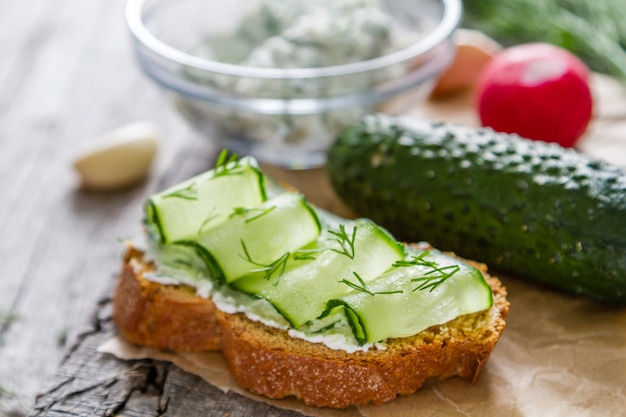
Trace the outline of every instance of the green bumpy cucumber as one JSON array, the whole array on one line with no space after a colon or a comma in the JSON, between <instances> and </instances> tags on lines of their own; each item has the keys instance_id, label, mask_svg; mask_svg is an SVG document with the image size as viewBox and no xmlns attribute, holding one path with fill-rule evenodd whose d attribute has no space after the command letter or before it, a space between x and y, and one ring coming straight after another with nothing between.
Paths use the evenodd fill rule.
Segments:
<instances>
[{"instance_id":1,"label":"green bumpy cucumber","mask_svg":"<svg viewBox=\"0 0 626 417\"><path fill-rule=\"evenodd\" d=\"M385 227L398 238L410 241L427 241L440 249L453 251L462 256L484 262L495 268L572 293L589 296L597 300L626 305L626 170L600 162L574 150L493 131L425 121L405 116L369 115L342 133L328 151L327 170L332 184L339 196L360 215L368 217Z\"/></svg>"}]
</instances>

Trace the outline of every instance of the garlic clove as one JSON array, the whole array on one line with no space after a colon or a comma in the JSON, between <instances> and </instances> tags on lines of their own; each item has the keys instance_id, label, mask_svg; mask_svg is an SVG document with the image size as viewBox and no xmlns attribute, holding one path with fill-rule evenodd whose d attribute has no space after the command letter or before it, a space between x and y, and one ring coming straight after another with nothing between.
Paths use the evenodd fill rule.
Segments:
<instances>
[{"instance_id":1,"label":"garlic clove","mask_svg":"<svg viewBox=\"0 0 626 417\"><path fill-rule=\"evenodd\" d=\"M158 144L162 137L162 133L159 127L149 122L135 122L121 127L105 134L98 138L87 148L78 154L74 160L73 165L80 176L83 188L98 191L113 191L129 187L143 181L148 175L158 148Z\"/></svg>"}]
</instances>

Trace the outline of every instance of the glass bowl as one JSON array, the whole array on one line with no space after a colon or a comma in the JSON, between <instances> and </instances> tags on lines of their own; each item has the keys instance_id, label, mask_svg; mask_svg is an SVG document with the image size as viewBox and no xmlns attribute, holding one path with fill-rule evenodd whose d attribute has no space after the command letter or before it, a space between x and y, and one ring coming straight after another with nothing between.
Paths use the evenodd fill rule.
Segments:
<instances>
[{"instance_id":1,"label":"glass bowl","mask_svg":"<svg viewBox=\"0 0 626 417\"><path fill-rule=\"evenodd\" d=\"M326 150L339 132L365 114L376 112L401 113L429 95L436 77L451 63L455 50L450 38L461 17L461 0L128 0L126 16L138 62L143 72L168 92L178 110L194 127L221 146L241 155L253 155L261 162L292 169L319 167L324 164Z\"/></svg>"}]
</instances>

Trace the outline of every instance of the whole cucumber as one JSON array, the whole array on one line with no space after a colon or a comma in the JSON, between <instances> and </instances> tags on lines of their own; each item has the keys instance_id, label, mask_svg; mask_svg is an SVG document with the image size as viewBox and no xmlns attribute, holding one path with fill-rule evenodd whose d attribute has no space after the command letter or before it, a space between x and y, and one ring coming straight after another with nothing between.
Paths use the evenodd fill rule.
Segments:
<instances>
[{"instance_id":1,"label":"whole cucumber","mask_svg":"<svg viewBox=\"0 0 626 417\"><path fill-rule=\"evenodd\" d=\"M398 238L410 241L427 241L442 250L455 251L458 255L484 262L495 268L566 291L617 304L626 304L626 170L597 161L576 151L493 131L425 121L404 116L370 115L342 133L328 151L327 170L332 184L338 195L361 216L365 216L384 226Z\"/></svg>"}]
</instances>

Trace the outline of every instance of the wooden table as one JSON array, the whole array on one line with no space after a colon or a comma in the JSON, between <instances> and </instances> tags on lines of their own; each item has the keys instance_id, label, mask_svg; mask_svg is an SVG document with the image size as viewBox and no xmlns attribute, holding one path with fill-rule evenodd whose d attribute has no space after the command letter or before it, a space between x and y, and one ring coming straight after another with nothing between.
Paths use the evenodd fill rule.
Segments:
<instances>
[{"instance_id":1,"label":"wooden table","mask_svg":"<svg viewBox=\"0 0 626 417\"><path fill-rule=\"evenodd\" d=\"M88 415L107 415L112 412L135 415L156 415L168 408L166 415L175 415L182 410L172 401L187 401L191 398L215 398L215 408L229 411L231 416L248 414L253 404L238 397L218 394L214 388L166 364L143 361L130 364L96 355L94 347L111 328L107 301L121 254L118 238L137 232L141 203L149 193L209 168L217 154L212 144L191 131L156 88L137 70L124 21L124 0L0 0L0 216L0 259L3 266L0 281L0 416L15 417L30 414L37 400L36 415L63 415L67 412ZM158 123L167 134L148 182L127 191L108 194L87 193L78 189L78 179L70 164L79 147L105 132L138 119ZM278 411L265 411L274 415L284 415ZM83 381L78 375L91 375Z\"/></svg>"},{"instance_id":2,"label":"wooden table","mask_svg":"<svg viewBox=\"0 0 626 417\"><path fill-rule=\"evenodd\" d=\"M109 301L122 250L117 239L138 233L142 202L149 194L212 167L219 150L188 127L154 84L148 81L136 66L124 18L124 0L0 0L0 202L0 260L3 266L0 281L0 416L47 415L191 415L194 402L218 415L294 415L232 394L224 395L215 388L169 364L146 361L127 363L95 352L95 347L113 333ZM119 126L140 120L155 122L166 132L153 170L146 183L126 191L106 194L85 192L79 188L79 180L71 165L79 149L91 140ZM296 186L306 179L295 177Z\"/></svg>"},{"instance_id":3,"label":"wooden table","mask_svg":"<svg viewBox=\"0 0 626 417\"><path fill-rule=\"evenodd\" d=\"M290 416L294 414L232 394L223 394L210 385L168 363L147 360L124 362L96 352L95 348L115 331L110 320L110 295L122 251L116 240L138 232L142 201L153 192L205 170L213 164L218 150L188 127L167 102L160 91L141 74L135 65L124 21L124 0L0 0L0 215L0 260L2 264L0 283L0 416L47 415L51 416L74 415L190 416L211 410L211 415L243 416L248 415ZM82 192L70 164L79 148L104 132L137 120L149 120L161 126L166 135L152 173L144 184L122 192L105 194ZM296 173L288 179L301 187L311 179ZM321 188L312 194L313 199L327 197ZM335 212L345 208L333 206Z\"/></svg>"}]
</instances>

